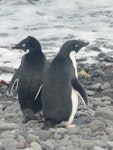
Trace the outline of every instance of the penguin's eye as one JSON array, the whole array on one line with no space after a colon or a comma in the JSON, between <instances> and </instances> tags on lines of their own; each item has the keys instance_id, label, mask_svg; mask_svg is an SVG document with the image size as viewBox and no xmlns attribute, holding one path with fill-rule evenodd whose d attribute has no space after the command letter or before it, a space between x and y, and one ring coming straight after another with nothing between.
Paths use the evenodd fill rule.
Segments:
<instances>
[{"instance_id":1,"label":"penguin's eye","mask_svg":"<svg viewBox=\"0 0 113 150\"><path fill-rule=\"evenodd\" d=\"M78 45L75 45L75 47L78 47Z\"/></svg>"},{"instance_id":2,"label":"penguin's eye","mask_svg":"<svg viewBox=\"0 0 113 150\"><path fill-rule=\"evenodd\" d=\"M24 43L23 42L22 47L25 47L27 45Z\"/></svg>"}]
</instances>

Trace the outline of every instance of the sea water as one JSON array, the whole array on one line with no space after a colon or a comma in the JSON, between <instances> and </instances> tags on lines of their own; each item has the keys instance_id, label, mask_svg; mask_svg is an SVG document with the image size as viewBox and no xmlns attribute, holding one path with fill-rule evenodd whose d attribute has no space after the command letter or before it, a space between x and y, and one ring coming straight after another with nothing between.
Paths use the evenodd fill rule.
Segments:
<instances>
[{"instance_id":1,"label":"sea water","mask_svg":"<svg viewBox=\"0 0 113 150\"><path fill-rule=\"evenodd\" d=\"M18 43L22 40L28 36L33 36L41 42L42 50L46 55L48 59L53 59L58 52L63 43L68 40L75 39L80 39L88 41L90 44L100 48L102 52L109 52L112 56L113 52L113 0L69 0L11 0L13 1L5 0L0 0L0 66L4 66L16 68L20 65L22 56L26 53L18 51L20 50L11 49L12 46ZM98 52L85 47L77 53L77 58L87 58L87 63L93 63L95 60L95 58L98 54ZM1 74L0 79L5 79L8 81L12 78L12 74Z\"/></svg>"}]
</instances>

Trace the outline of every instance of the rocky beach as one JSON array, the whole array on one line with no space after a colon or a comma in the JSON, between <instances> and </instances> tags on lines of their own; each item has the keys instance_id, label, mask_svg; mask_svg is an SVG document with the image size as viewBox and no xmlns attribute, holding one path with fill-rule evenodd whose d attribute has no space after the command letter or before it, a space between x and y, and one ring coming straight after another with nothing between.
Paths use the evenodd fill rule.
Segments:
<instances>
[{"instance_id":1,"label":"rocky beach","mask_svg":"<svg viewBox=\"0 0 113 150\"><path fill-rule=\"evenodd\" d=\"M87 60L79 59L77 60L78 64L78 69L79 79L84 86L87 91L89 100L89 107L85 108L80 99L77 113L75 117L74 122L77 127L75 128L63 128L61 127L51 128L47 130L42 130L43 122L38 122L38 120L32 120L25 124L22 123L23 117L17 98L16 89L14 88L13 92L13 96L7 96L7 90L8 86L2 79L0 86L0 150L113 150L113 71L112 58L109 54L109 56L102 52L100 52L96 58L97 63L93 64L87 64L83 62ZM4 68L6 67L0 69L1 73L5 73L14 72L14 70L10 68ZM108 60L111 60L109 64Z\"/></svg>"},{"instance_id":2,"label":"rocky beach","mask_svg":"<svg viewBox=\"0 0 113 150\"><path fill-rule=\"evenodd\" d=\"M18 0L14 1L4 0L0 0L0 73L0 150L113 150L113 0L96 0L92 1L86 0L71 0L73 1L65 0ZM48 130L42 130L43 122L38 122L38 120L34 120L30 121L26 124L22 123L23 119L23 115L17 98L16 88L13 89L13 96L7 96L8 84L13 74L20 64L21 59L24 54L16 50L12 50L11 47L29 35L34 37L40 41L43 51L49 61L50 62L57 53L62 44L68 40L75 39L87 40L90 44L86 47L78 52L77 55L78 71L79 79L84 86L87 92L89 100L89 106L85 108L80 98L77 114L75 116L74 123L76 124L76 128L51 128Z\"/></svg>"}]
</instances>

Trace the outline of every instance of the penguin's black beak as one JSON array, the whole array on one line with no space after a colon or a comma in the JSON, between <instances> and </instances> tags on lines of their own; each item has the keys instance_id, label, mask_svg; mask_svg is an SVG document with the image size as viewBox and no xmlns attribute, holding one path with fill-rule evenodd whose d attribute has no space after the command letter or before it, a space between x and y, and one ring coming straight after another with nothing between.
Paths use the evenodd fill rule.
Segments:
<instances>
[{"instance_id":1,"label":"penguin's black beak","mask_svg":"<svg viewBox=\"0 0 113 150\"><path fill-rule=\"evenodd\" d=\"M11 48L14 49L21 49L20 46L16 45L15 45Z\"/></svg>"},{"instance_id":2,"label":"penguin's black beak","mask_svg":"<svg viewBox=\"0 0 113 150\"><path fill-rule=\"evenodd\" d=\"M15 45L11 48L14 49L18 49L22 50L26 52L27 49L24 47L20 46L20 44L16 44L18 45Z\"/></svg>"}]
</instances>

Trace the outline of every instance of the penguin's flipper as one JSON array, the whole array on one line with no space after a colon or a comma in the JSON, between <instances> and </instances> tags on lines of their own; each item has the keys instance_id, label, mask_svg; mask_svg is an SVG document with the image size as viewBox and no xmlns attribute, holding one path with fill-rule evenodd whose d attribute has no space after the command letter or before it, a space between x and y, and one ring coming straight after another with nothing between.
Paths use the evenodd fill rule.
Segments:
<instances>
[{"instance_id":1,"label":"penguin's flipper","mask_svg":"<svg viewBox=\"0 0 113 150\"><path fill-rule=\"evenodd\" d=\"M88 106L88 102L89 103L87 94L84 88L76 77L73 79L72 79L71 83L73 88L75 89L73 90L77 90L76 91L83 102L85 106Z\"/></svg>"},{"instance_id":2,"label":"penguin's flipper","mask_svg":"<svg viewBox=\"0 0 113 150\"><path fill-rule=\"evenodd\" d=\"M39 89L34 99L35 100L36 100L38 96L41 91L43 84L42 84Z\"/></svg>"},{"instance_id":3,"label":"penguin's flipper","mask_svg":"<svg viewBox=\"0 0 113 150\"><path fill-rule=\"evenodd\" d=\"M12 90L17 82L17 86L18 86L18 82L20 74L20 66L14 74L9 84L7 95L11 95Z\"/></svg>"}]
</instances>

